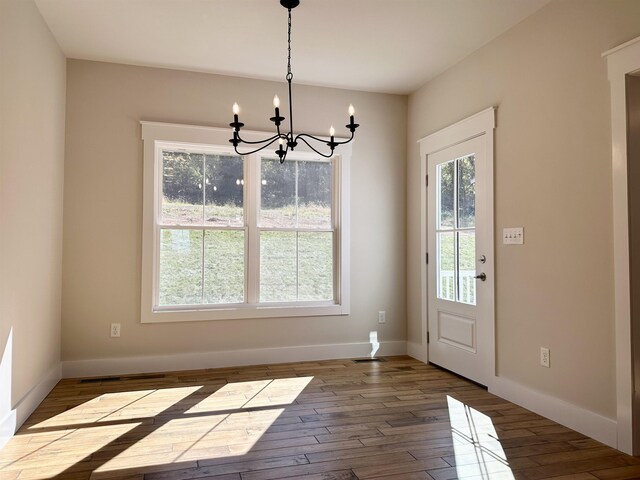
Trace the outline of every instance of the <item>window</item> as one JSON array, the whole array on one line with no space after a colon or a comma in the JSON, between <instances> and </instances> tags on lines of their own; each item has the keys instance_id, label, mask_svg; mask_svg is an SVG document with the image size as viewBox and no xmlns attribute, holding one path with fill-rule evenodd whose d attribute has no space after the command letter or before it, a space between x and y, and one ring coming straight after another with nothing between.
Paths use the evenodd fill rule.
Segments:
<instances>
[{"instance_id":1,"label":"window","mask_svg":"<svg viewBox=\"0 0 640 480\"><path fill-rule=\"evenodd\" d=\"M228 145L228 129L219 129L143 122L144 158L143 254L142 289L142 322L159 322L293 316L342 315L349 313L348 264L348 148L329 160L304 150L291 152L281 165L273 150L245 156L237 155Z\"/></svg>"}]
</instances>

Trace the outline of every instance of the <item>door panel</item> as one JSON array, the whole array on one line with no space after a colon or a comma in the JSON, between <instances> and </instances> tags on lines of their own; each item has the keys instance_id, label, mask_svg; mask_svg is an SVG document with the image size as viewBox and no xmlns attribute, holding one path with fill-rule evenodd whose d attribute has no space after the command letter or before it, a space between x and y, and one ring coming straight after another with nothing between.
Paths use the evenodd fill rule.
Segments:
<instances>
[{"instance_id":1,"label":"door panel","mask_svg":"<svg viewBox=\"0 0 640 480\"><path fill-rule=\"evenodd\" d=\"M493 250L489 242L493 226L487 209L492 208L493 202L490 191L485 184L486 166L486 156L484 150L484 139L480 136L427 156L429 178L436 179L428 186L428 250L436 253L428 267L429 288L428 301L429 361L486 385L492 372L490 367L493 356L491 337L493 330L493 298L485 293L493 291L493 278L486 275L487 260Z\"/></svg>"},{"instance_id":2,"label":"door panel","mask_svg":"<svg viewBox=\"0 0 640 480\"><path fill-rule=\"evenodd\" d=\"M476 349L475 326L475 319L463 317L457 314L438 310L438 340L452 346L464 349L475 353Z\"/></svg>"}]
</instances>

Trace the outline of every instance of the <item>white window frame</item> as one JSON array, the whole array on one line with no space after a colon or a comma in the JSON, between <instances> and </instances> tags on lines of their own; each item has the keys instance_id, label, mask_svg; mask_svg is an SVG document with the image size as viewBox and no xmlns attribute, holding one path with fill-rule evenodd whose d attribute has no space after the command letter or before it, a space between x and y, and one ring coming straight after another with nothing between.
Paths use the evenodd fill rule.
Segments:
<instances>
[{"instance_id":1,"label":"white window frame","mask_svg":"<svg viewBox=\"0 0 640 480\"><path fill-rule=\"evenodd\" d=\"M260 184L259 158L275 156L275 149L257 153L253 158L245 157L244 167L245 175L244 223L246 255L245 272L245 297L248 303L217 305L157 306L158 288L160 213L160 195L162 183L161 151L167 147L215 153L234 150L221 147L229 144L231 129L142 121L143 159L143 215L142 238L141 313L141 323L154 323L260 318L325 316L348 315L350 311L350 197L349 192L351 144L341 146L331 160L333 164L333 180L332 216L334 235L334 302L258 303L256 290L259 272L259 229L257 222L259 199L255 198L257 191L252 185ZM317 158L310 149L300 145L295 152L295 159ZM252 141L264 138L270 134L243 130L243 138Z\"/></svg>"}]
</instances>

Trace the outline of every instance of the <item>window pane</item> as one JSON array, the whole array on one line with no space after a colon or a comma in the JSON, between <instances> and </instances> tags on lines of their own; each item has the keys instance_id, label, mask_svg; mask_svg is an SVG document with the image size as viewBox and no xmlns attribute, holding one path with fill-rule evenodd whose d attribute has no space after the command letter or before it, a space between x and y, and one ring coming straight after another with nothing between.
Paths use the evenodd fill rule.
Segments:
<instances>
[{"instance_id":1,"label":"window pane","mask_svg":"<svg viewBox=\"0 0 640 480\"><path fill-rule=\"evenodd\" d=\"M244 274L245 270L244 259L244 231L209 231L205 231L204 244L205 263L204 268L204 304L244 303Z\"/></svg>"},{"instance_id":2,"label":"window pane","mask_svg":"<svg viewBox=\"0 0 640 480\"><path fill-rule=\"evenodd\" d=\"M297 232L261 232L260 237L260 302L275 302L296 301L297 297Z\"/></svg>"},{"instance_id":3,"label":"window pane","mask_svg":"<svg viewBox=\"0 0 640 480\"><path fill-rule=\"evenodd\" d=\"M298 227L307 228L323 228L328 229L332 227L331 216L331 198L332 168L330 162L308 161L298 161Z\"/></svg>"},{"instance_id":4,"label":"window pane","mask_svg":"<svg viewBox=\"0 0 640 480\"><path fill-rule=\"evenodd\" d=\"M438 249L437 265L438 287L437 292L438 298L453 301L455 300L455 239L454 232L442 232L437 234L437 251Z\"/></svg>"},{"instance_id":5,"label":"window pane","mask_svg":"<svg viewBox=\"0 0 640 480\"><path fill-rule=\"evenodd\" d=\"M204 214L205 224L219 226L244 226L243 211L243 193L244 189L243 158L235 155L209 155L205 156L205 205Z\"/></svg>"},{"instance_id":6,"label":"window pane","mask_svg":"<svg viewBox=\"0 0 640 480\"><path fill-rule=\"evenodd\" d=\"M200 304L202 300L202 262L203 232L198 230L161 229L160 255L159 305L173 305Z\"/></svg>"},{"instance_id":7,"label":"window pane","mask_svg":"<svg viewBox=\"0 0 640 480\"><path fill-rule=\"evenodd\" d=\"M277 227L295 228L296 224L296 161L286 161L282 164L276 159L270 159L262 158L261 163L261 195L260 226L268 228Z\"/></svg>"},{"instance_id":8,"label":"window pane","mask_svg":"<svg viewBox=\"0 0 640 480\"><path fill-rule=\"evenodd\" d=\"M437 203L438 207L437 216L437 228L454 228L454 185L455 161L451 161L443 164L437 165Z\"/></svg>"},{"instance_id":9,"label":"window pane","mask_svg":"<svg viewBox=\"0 0 640 480\"><path fill-rule=\"evenodd\" d=\"M185 225L202 224L204 212L203 203L203 155L176 151L163 151L163 174L162 223L169 225Z\"/></svg>"},{"instance_id":10,"label":"window pane","mask_svg":"<svg viewBox=\"0 0 640 480\"><path fill-rule=\"evenodd\" d=\"M333 232L299 232L298 237L298 301L328 301L333 300Z\"/></svg>"},{"instance_id":11,"label":"window pane","mask_svg":"<svg viewBox=\"0 0 640 480\"><path fill-rule=\"evenodd\" d=\"M475 155L470 155L457 160L458 170L458 227L462 228L475 226Z\"/></svg>"},{"instance_id":12,"label":"window pane","mask_svg":"<svg viewBox=\"0 0 640 480\"><path fill-rule=\"evenodd\" d=\"M466 231L462 232L458 232L458 266L459 270L458 277L458 301L464 303L476 305L476 282L475 277L476 273L475 266L476 264L475 259L476 255L475 250L475 231Z\"/></svg>"}]
</instances>

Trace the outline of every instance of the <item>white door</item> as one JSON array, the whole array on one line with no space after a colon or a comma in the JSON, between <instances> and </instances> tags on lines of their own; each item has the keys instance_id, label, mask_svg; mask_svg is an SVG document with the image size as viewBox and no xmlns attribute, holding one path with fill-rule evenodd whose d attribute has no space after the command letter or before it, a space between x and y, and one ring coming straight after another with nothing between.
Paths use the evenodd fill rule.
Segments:
<instances>
[{"instance_id":1,"label":"white door","mask_svg":"<svg viewBox=\"0 0 640 480\"><path fill-rule=\"evenodd\" d=\"M428 181L428 309L429 361L481 384L488 385L494 369L493 284L492 212L493 204L491 185L488 175L492 174L492 168L488 168L483 135L427 155Z\"/></svg>"}]
</instances>

